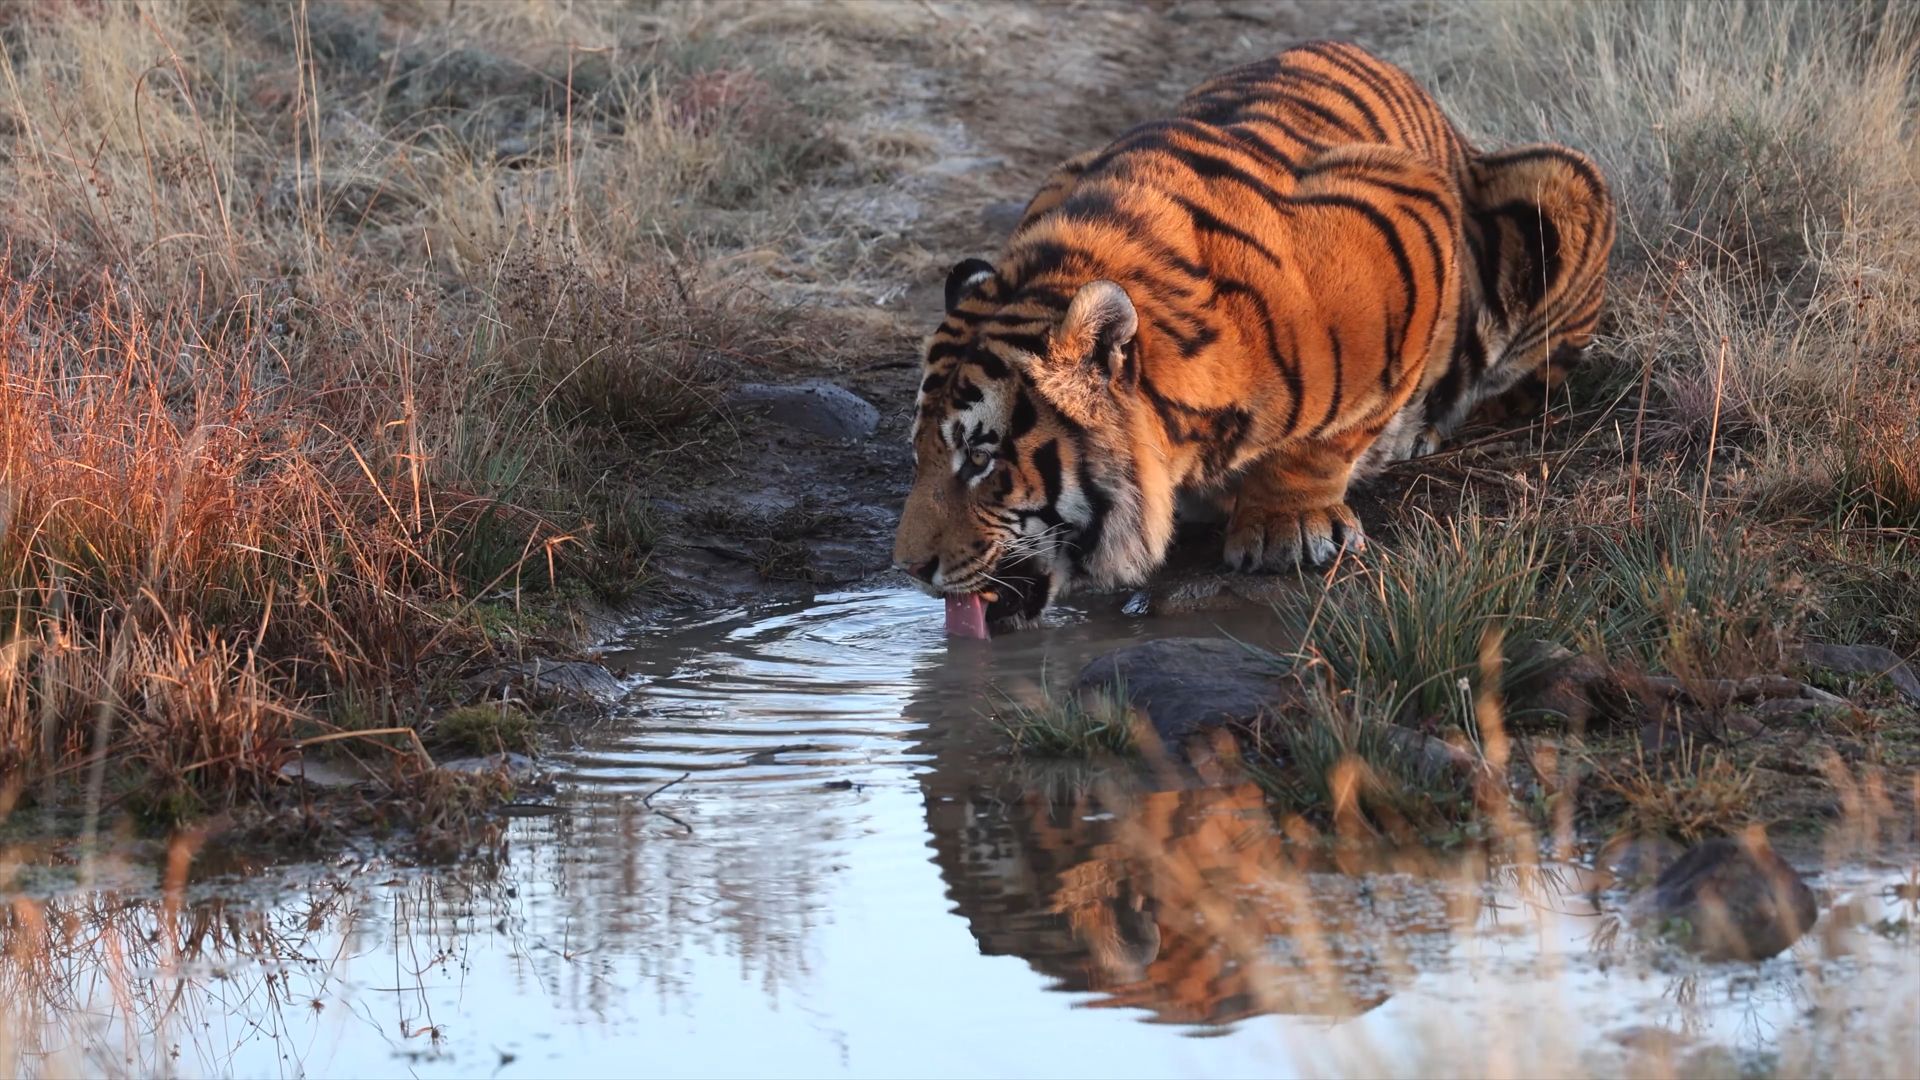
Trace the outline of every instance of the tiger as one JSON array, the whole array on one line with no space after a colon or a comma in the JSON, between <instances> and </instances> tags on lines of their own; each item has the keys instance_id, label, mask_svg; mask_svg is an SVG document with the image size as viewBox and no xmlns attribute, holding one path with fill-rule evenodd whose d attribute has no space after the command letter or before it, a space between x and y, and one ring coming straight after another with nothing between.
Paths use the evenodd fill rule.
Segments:
<instances>
[{"instance_id":1,"label":"tiger","mask_svg":"<svg viewBox=\"0 0 1920 1080\"><path fill-rule=\"evenodd\" d=\"M1191 91L1173 114L1063 163L1032 198L997 261L965 258L945 278L943 320L926 341L912 427L915 473L895 536L894 565L947 602L949 627L1026 625L1078 583L1106 588L1139 585L1166 560L1179 505L1199 500L1226 512L1222 560L1243 573L1324 565L1366 543L1347 489L1391 463L1431 452L1481 404L1517 409L1562 385L1595 335L1614 230L1612 201L1598 167L1582 152L1545 142L1482 154L1406 72L1351 43L1313 41L1220 74Z\"/></svg>"}]
</instances>

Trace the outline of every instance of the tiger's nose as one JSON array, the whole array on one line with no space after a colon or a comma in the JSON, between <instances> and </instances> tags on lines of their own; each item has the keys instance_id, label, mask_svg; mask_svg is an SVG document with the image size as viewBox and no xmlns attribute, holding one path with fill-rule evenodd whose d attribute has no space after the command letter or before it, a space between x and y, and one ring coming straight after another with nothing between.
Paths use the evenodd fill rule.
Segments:
<instances>
[{"instance_id":1,"label":"tiger's nose","mask_svg":"<svg viewBox=\"0 0 1920 1080\"><path fill-rule=\"evenodd\" d=\"M911 565L900 564L900 568L915 578L930 583L939 568L939 560L937 557L917 564Z\"/></svg>"}]
</instances>

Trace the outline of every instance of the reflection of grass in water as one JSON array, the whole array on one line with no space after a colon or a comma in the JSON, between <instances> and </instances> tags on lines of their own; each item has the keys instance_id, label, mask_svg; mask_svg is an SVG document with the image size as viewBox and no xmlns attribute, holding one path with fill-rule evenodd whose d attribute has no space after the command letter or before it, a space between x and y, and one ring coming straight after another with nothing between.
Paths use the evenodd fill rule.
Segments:
<instances>
[{"instance_id":1,"label":"reflection of grass in water","mask_svg":"<svg viewBox=\"0 0 1920 1080\"><path fill-rule=\"evenodd\" d=\"M0 1073L12 1076L141 1076L170 1074L179 1068L175 1051L187 1050L197 1065L230 1060L234 1047L217 1044L209 1022L242 1012L255 1022L251 1030L285 1032L289 1012L312 1009L333 994L331 970L307 959L330 954L315 943L356 918L351 892L337 882L316 889L305 906L271 910L217 897L187 901L183 888L194 845L181 839L172 846L160 898L81 891L42 901L16 897L0 920ZM286 1041L280 1047L296 1061L305 1048Z\"/></svg>"},{"instance_id":2,"label":"reflection of grass in water","mask_svg":"<svg viewBox=\"0 0 1920 1080\"><path fill-rule=\"evenodd\" d=\"M1409 841L1473 818L1474 807L1470 791L1459 774L1427 752L1425 736L1381 718L1392 713L1389 705L1377 710L1352 693L1335 695L1328 689L1311 693L1304 711L1272 726L1254 755L1253 775L1284 810L1325 815L1351 830L1371 821L1387 834Z\"/></svg>"},{"instance_id":3,"label":"reflection of grass in water","mask_svg":"<svg viewBox=\"0 0 1920 1080\"><path fill-rule=\"evenodd\" d=\"M1450 855L1419 847L1323 842L1324 838L1297 815L1263 834L1220 830L1221 822L1244 822L1246 813L1229 788L1102 798L1097 809L1077 805L1052 817L1116 818L1103 838L1086 841L1078 858L1130 866L1131 884L1159 921L1164 951L1146 965L1160 985L1149 990L1130 981L1142 958L1131 954L1108 973L1111 1001L1167 1012L1200 1012L1194 996L1245 997L1255 1012L1363 1015L1389 993L1410 990L1391 1022L1391 1038L1364 1019L1288 1043L1288 1067L1306 1075L1428 1075L1470 1072L1492 1076L1689 1075L1733 1065L1744 1075L1916 1076L1920 1049L1907 1035L1912 995L1888 994L1920 958L1862 934L1819 928L1799 945L1801 964L1780 960L1765 968L1701 965L1633 938L1617 918L1588 903L1591 875L1574 864L1542 862L1538 841L1517 817L1494 819L1488 844ZM1633 1011L1595 1014L1584 994L1596 976L1585 954L1665 980L1659 1007L1632 991ZM1782 1007L1816 1021L1784 1030L1713 1030L1716 1014L1738 1013L1741 998L1749 1002L1745 1025L1764 1023L1763 1010ZM1592 916L1586 954L1574 938L1572 955L1514 949L1519 942L1550 942L1581 916ZM1897 835L1896 827L1871 813L1847 824L1869 852ZM1218 960L1179 953L1179 936L1191 926L1207 926ZM1612 1041L1611 1028L1658 1032L1675 1023L1701 1036ZM1859 858L1862 849L1847 844L1828 853L1835 867ZM1856 972L1850 981L1822 976L1836 962ZM1430 971L1424 989L1408 987L1416 974ZM1178 814L1164 808L1173 797L1182 800ZM1038 860L1057 867L1061 851ZM1872 963L1846 958L1871 952ZM1725 980L1726 991L1702 992Z\"/></svg>"}]
</instances>

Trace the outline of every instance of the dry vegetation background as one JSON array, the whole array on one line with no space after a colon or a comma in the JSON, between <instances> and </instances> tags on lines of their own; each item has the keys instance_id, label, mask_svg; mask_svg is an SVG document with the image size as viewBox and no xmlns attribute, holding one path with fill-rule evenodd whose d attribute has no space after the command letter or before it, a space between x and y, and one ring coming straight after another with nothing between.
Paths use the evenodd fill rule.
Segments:
<instances>
[{"instance_id":1,"label":"dry vegetation background","mask_svg":"<svg viewBox=\"0 0 1920 1080\"><path fill-rule=\"evenodd\" d=\"M884 307L978 243L977 206L1026 194L992 186L1138 117L1094 118L1102 101L1066 101L1023 57L1112 66L1162 104L1229 52L1279 49L1260 6L653 3L43 1L0 6L0 207L8 240L0 299L0 553L7 644L0 665L0 766L16 783L95 775L136 809L179 815L255 795L301 737L432 723L462 671L539 633L539 597L626 599L642 587L660 524L650 505L676 450L712 431L715 394L731 380L806 367L833 372L907 354L921 313ZM1429 475L1402 471L1402 551L1433 548L1372 571L1335 625L1356 698L1452 709L1451 674L1474 671L1486 628L1553 636L1674 675L1712 677L1769 671L1801 636L1920 650L1920 433L1920 214L1915 207L1918 19L1899 3L1745 4L1425 3L1393 8L1362 32L1432 82L1464 129L1487 139L1562 138L1599 158L1619 193L1624 218L1608 330L1550 434L1491 461L1470 447ZM997 129L1013 167L967 171L968 132ZM942 216L915 209L935 194L962 205Z\"/></svg>"}]
</instances>

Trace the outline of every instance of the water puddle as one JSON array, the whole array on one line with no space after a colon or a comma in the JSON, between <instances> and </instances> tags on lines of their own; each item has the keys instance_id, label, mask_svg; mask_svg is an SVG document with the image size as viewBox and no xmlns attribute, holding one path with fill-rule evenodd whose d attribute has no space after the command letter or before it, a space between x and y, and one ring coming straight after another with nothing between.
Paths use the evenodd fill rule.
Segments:
<instances>
[{"instance_id":1,"label":"water puddle","mask_svg":"<svg viewBox=\"0 0 1920 1080\"><path fill-rule=\"evenodd\" d=\"M503 858L419 871L363 861L221 872L166 891L141 867L101 864L108 886L16 893L0 924L0 1060L29 1073L236 1075L956 1075L1607 1074L1624 1070L1894 1072L1920 1061L1914 1001L1920 970L1904 866L1854 865L1821 874L1822 926L1791 952L1760 965L1705 965L1633 947L1571 862L1522 873L1469 859L1388 856L1330 867L1284 839L1251 783L1155 785L1016 767L983 714L993 701L1068 682L1084 660L1137 634L1260 633L1259 618L1081 622L949 649L936 603L913 594L838 594L787 609L728 613L645 631L622 656L637 686L631 704L560 757L558 813L512 820Z\"/></svg>"}]
</instances>

